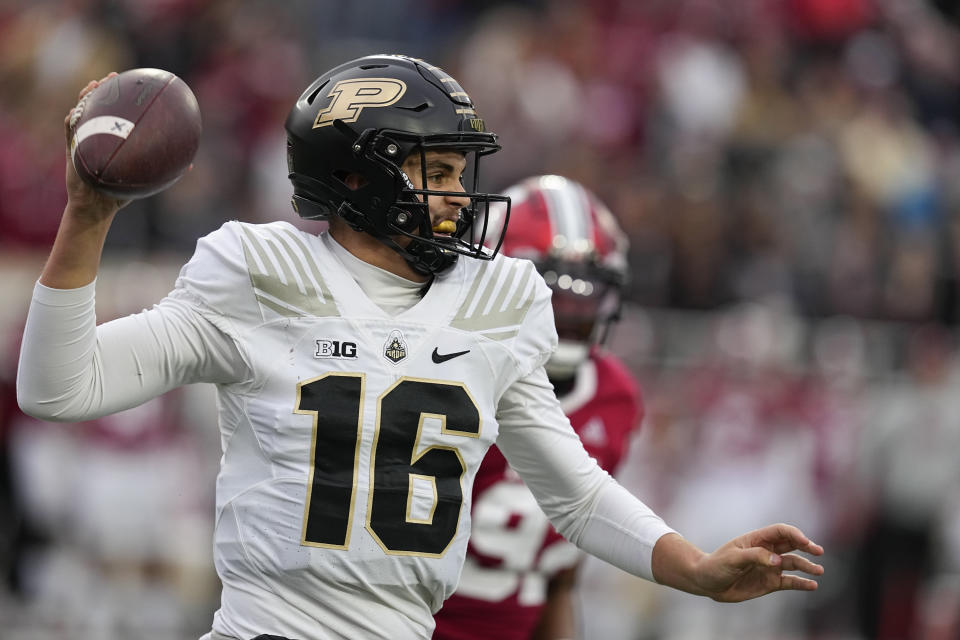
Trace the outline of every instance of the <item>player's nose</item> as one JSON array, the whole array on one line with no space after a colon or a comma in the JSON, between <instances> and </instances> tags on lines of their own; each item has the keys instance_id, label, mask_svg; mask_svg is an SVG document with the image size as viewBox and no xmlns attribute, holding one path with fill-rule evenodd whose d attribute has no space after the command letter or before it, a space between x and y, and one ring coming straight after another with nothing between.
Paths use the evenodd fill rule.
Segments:
<instances>
[{"instance_id":1,"label":"player's nose","mask_svg":"<svg viewBox=\"0 0 960 640\"><path fill-rule=\"evenodd\" d=\"M445 196L446 203L459 210L470 205L470 199L466 194L464 187L459 181L454 181L452 185L449 187L448 191L454 194Z\"/></svg>"}]
</instances>

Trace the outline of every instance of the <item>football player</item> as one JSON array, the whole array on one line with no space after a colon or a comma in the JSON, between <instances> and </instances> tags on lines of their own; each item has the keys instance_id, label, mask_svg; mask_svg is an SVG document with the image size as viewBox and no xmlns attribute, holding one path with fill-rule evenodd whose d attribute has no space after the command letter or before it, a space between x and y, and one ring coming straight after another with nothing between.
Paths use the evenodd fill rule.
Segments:
<instances>
[{"instance_id":1,"label":"football player","mask_svg":"<svg viewBox=\"0 0 960 640\"><path fill-rule=\"evenodd\" d=\"M470 531L470 498L477 467L494 440L559 532L582 549L637 575L719 600L737 601L784 589L814 590L817 581L791 572L821 575L823 568L793 550L819 554L823 550L792 525L772 525L744 534L709 554L693 546L608 476L586 452L555 397L543 366L557 344L549 288L530 261L507 257L483 245L489 222L482 210L506 198L478 192L479 161L500 148L464 89L444 71L419 59L379 54L347 62L321 75L298 97L287 119L289 173L296 212L307 219L329 219L329 229L313 235L284 222L255 225L232 221L200 240L170 294L150 310L96 326L94 303L95 281L105 236L122 203L89 189L67 162L68 200L54 245L35 288L21 349L17 397L24 412L48 420L77 421L132 407L178 386L198 382L216 383L223 455L217 482L214 558L222 584L221 606L205 639L246 640L262 635L308 640L336 638L429 638L434 628L433 615L456 586Z\"/></svg>"},{"instance_id":2,"label":"football player","mask_svg":"<svg viewBox=\"0 0 960 640\"><path fill-rule=\"evenodd\" d=\"M639 425L643 409L639 390L624 364L601 347L611 323L619 317L621 288L627 277L627 238L606 206L589 190L577 182L555 175L530 177L505 192L511 199L510 230L500 249L505 255L532 260L550 288L559 344L544 366L561 404L588 453L608 472L614 473L628 447L630 436ZM573 589L581 553L552 527L534 498L494 444L485 457L474 481L471 537L458 588L436 615L435 640L520 640L576 637L577 633L573 605ZM495 207L494 213L501 216L505 207Z\"/></svg>"}]
</instances>

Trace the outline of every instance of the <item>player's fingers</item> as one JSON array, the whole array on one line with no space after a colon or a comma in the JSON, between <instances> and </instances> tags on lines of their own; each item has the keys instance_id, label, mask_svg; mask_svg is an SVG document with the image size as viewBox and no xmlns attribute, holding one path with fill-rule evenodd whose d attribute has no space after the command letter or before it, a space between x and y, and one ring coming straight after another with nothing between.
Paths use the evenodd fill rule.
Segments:
<instances>
[{"instance_id":1,"label":"player's fingers","mask_svg":"<svg viewBox=\"0 0 960 640\"><path fill-rule=\"evenodd\" d=\"M100 81L95 80L91 80L81 89L78 95L78 102L84 98L89 92L95 89L99 85Z\"/></svg>"},{"instance_id":2,"label":"player's fingers","mask_svg":"<svg viewBox=\"0 0 960 640\"><path fill-rule=\"evenodd\" d=\"M769 552L771 550L761 547L751 547L740 551L733 560L731 564L740 569L744 569L756 566L767 567L779 567L782 563L782 558L778 554Z\"/></svg>"},{"instance_id":3,"label":"player's fingers","mask_svg":"<svg viewBox=\"0 0 960 640\"><path fill-rule=\"evenodd\" d=\"M98 81L91 80L86 86L82 88L78 95L78 99L77 103L67 114L64 121L65 132L67 140L68 148L73 132L73 130L82 113L84 102L84 98L94 89L98 86Z\"/></svg>"},{"instance_id":4,"label":"player's fingers","mask_svg":"<svg viewBox=\"0 0 960 640\"><path fill-rule=\"evenodd\" d=\"M78 120L82 112L86 97L95 89L103 83L113 77L119 74L116 72L111 72L99 80L92 80L79 91L77 104L67 115L65 121L65 126L67 130L68 141L72 130Z\"/></svg>"},{"instance_id":5,"label":"player's fingers","mask_svg":"<svg viewBox=\"0 0 960 640\"><path fill-rule=\"evenodd\" d=\"M782 561L781 566L782 570L787 571L801 571L813 575L822 575L824 572L824 567L801 556L790 554L786 554L781 556Z\"/></svg>"},{"instance_id":6,"label":"player's fingers","mask_svg":"<svg viewBox=\"0 0 960 640\"><path fill-rule=\"evenodd\" d=\"M795 550L799 550L820 556L824 551L822 547L812 541L798 528L792 525L780 523L765 528L758 531L761 538L771 544L776 553L783 553Z\"/></svg>"},{"instance_id":7,"label":"player's fingers","mask_svg":"<svg viewBox=\"0 0 960 640\"><path fill-rule=\"evenodd\" d=\"M85 86L81 89L78 96L78 100L80 100L86 95L111 78L119 74L116 72L110 72L105 76L98 80L92 80Z\"/></svg>"},{"instance_id":8,"label":"player's fingers","mask_svg":"<svg viewBox=\"0 0 960 640\"><path fill-rule=\"evenodd\" d=\"M798 576L786 574L782 574L780 580L780 590L795 590L810 591L818 589L818 583L814 580Z\"/></svg>"},{"instance_id":9,"label":"player's fingers","mask_svg":"<svg viewBox=\"0 0 960 640\"><path fill-rule=\"evenodd\" d=\"M773 545L773 549L778 553L787 553L793 551L801 551L819 556L823 554L824 550L822 546L809 540L804 542L794 539L787 539Z\"/></svg>"}]
</instances>

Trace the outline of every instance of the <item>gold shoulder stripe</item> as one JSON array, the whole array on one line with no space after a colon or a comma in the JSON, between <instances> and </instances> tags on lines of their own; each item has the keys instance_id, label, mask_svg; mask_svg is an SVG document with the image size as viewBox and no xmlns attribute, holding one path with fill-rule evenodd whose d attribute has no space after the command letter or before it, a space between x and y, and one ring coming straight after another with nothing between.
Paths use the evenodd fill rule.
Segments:
<instances>
[{"instance_id":1,"label":"gold shoulder stripe","mask_svg":"<svg viewBox=\"0 0 960 640\"><path fill-rule=\"evenodd\" d=\"M535 280L533 277L535 270L533 263L525 263L522 274L514 291L514 295L505 308L506 309L512 307L516 309L523 309L524 315L533 301Z\"/></svg>"},{"instance_id":2,"label":"gold shoulder stripe","mask_svg":"<svg viewBox=\"0 0 960 640\"><path fill-rule=\"evenodd\" d=\"M471 304L464 308L463 318L474 316L484 315L493 294L494 294L501 275L504 271L504 261L494 263L492 270L490 268L484 269L482 277L478 279L471 291L472 297Z\"/></svg>"},{"instance_id":3,"label":"gold shoulder stripe","mask_svg":"<svg viewBox=\"0 0 960 640\"><path fill-rule=\"evenodd\" d=\"M527 262L494 261L495 268L490 269L490 263L485 263L477 274L472 287L451 324L454 328L480 333L489 339L503 340L516 336L523 321L534 300L534 292L532 275L533 265Z\"/></svg>"},{"instance_id":4,"label":"gold shoulder stripe","mask_svg":"<svg viewBox=\"0 0 960 640\"><path fill-rule=\"evenodd\" d=\"M511 339L519 334L519 328L507 331L498 331L486 333L482 332L481 333L485 338L496 341L501 341Z\"/></svg>"},{"instance_id":5,"label":"gold shoulder stripe","mask_svg":"<svg viewBox=\"0 0 960 640\"><path fill-rule=\"evenodd\" d=\"M260 228L256 233L248 227L243 227L244 235L243 246L249 274L256 298L262 307L286 317L337 316L339 312L306 246L301 239L290 233Z\"/></svg>"}]
</instances>

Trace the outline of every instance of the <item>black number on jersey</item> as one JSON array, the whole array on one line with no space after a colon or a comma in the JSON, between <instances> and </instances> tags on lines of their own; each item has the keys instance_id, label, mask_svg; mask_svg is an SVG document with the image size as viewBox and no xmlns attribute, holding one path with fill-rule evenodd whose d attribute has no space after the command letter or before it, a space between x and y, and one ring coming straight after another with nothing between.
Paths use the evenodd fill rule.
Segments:
<instances>
[{"instance_id":1,"label":"black number on jersey","mask_svg":"<svg viewBox=\"0 0 960 640\"><path fill-rule=\"evenodd\" d=\"M310 476L307 492L303 536L304 543L333 548L346 548L349 543L350 524L356 492L358 467L357 460L362 416L360 410L364 384L363 376L358 374L330 374L298 385L297 414L314 414L314 422Z\"/></svg>"},{"instance_id":2,"label":"black number on jersey","mask_svg":"<svg viewBox=\"0 0 960 640\"><path fill-rule=\"evenodd\" d=\"M478 408L467 390L460 384L430 380L402 378L378 398L371 467L372 472L369 504L366 519L367 528L387 553L441 556L456 535L463 498L461 481L466 467L452 439L450 445L421 447L424 423L431 419L438 422L442 436L477 438L480 432L480 417ZM296 413L315 415L310 479L305 510L303 544L343 549L348 547L356 494L364 388L364 375L334 373L299 384ZM433 503L428 515L413 513L415 483L433 488Z\"/></svg>"}]
</instances>

